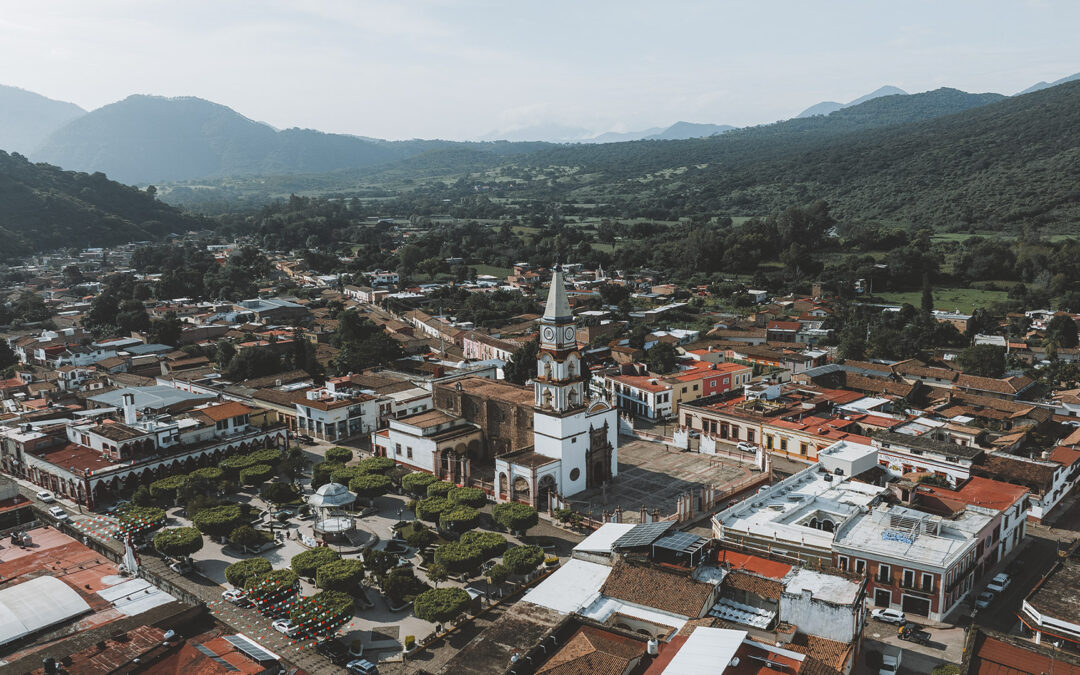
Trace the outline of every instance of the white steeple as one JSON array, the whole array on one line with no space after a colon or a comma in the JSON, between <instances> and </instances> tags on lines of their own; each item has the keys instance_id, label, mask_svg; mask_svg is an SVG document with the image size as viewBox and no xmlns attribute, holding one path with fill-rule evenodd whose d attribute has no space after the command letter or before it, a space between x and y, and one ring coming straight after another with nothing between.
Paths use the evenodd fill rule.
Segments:
<instances>
[{"instance_id":1,"label":"white steeple","mask_svg":"<svg viewBox=\"0 0 1080 675\"><path fill-rule=\"evenodd\" d=\"M557 263L554 269L544 313L542 319L557 323L573 320L563 280L562 273Z\"/></svg>"}]
</instances>

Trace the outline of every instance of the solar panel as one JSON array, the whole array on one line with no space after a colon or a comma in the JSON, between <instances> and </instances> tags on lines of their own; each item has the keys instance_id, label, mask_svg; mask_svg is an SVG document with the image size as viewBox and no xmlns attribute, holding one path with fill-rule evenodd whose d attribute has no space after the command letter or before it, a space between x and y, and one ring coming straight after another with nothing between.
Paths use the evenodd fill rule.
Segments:
<instances>
[{"instance_id":1,"label":"solar panel","mask_svg":"<svg viewBox=\"0 0 1080 675\"><path fill-rule=\"evenodd\" d=\"M665 532L672 527L674 523L670 522L659 522L640 524L636 525L630 530L618 538L613 545L612 549L623 548L630 548L650 545Z\"/></svg>"},{"instance_id":2,"label":"solar panel","mask_svg":"<svg viewBox=\"0 0 1080 675\"><path fill-rule=\"evenodd\" d=\"M195 648L224 667L228 671L239 671L239 668L231 664L216 654L211 650L202 644L195 644Z\"/></svg>"},{"instance_id":3,"label":"solar panel","mask_svg":"<svg viewBox=\"0 0 1080 675\"><path fill-rule=\"evenodd\" d=\"M697 535L687 532L677 532L657 540L653 545L667 549L685 553L692 553L697 551L706 545L708 540Z\"/></svg>"},{"instance_id":4,"label":"solar panel","mask_svg":"<svg viewBox=\"0 0 1080 675\"><path fill-rule=\"evenodd\" d=\"M276 661L281 659L277 655L270 652L246 636L241 634L224 636L224 639L243 653L259 663L264 663L268 661Z\"/></svg>"}]
</instances>

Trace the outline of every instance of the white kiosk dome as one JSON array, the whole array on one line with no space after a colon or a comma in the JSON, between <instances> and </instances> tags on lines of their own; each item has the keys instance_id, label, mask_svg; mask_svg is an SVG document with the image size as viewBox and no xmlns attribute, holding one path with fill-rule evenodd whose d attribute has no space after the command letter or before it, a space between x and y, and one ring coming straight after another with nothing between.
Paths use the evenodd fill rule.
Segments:
<instances>
[{"instance_id":1,"label":"white kiosk dome","mask_svg":"<svg viewBox=\"0 0 1080 675\"><path fill-rule=\"evenodd\" d=\"M338 508L352 504L356 500L356 495L348 490L347 487L341 484L332 482L320 486L312 497L308 499L308 503L312 506L318 508Z\"/></svg>"}]
</instances>

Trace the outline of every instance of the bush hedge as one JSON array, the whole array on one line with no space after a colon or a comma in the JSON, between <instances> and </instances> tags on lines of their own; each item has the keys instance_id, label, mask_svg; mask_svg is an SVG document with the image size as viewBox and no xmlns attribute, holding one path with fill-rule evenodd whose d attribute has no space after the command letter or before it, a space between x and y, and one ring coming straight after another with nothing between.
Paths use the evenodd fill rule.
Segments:
<instances>
[{"instance_id":1,"label":"bush hedge","mask_svg":"<svg viewBox=\"0 0 1080 675\"><path fill-rule=\"evenodd\" d=\"M189 556L203 547L203 534L194 527L181 527L179 528L168 528L156 533L153 539L153 545L155 549L166 556L175 557Z\"/></svg>"},{"instance_id":2,"label":"bush hedge","mask_svg":"<svg viewBox=\"0 0 1080 675\"><path fill-rule=\"evenodd\" d=\"M446 530L450 530L461 533L474 528L479 524L479 512L474 508L460 504L457 504L442 512L439 518L439 528Z\"/></svg>"},{"instance_id":3,"label":"bush hedge","mask_svg":"<svg viewBox=\"0 0 1080 675\"><path fill-rule=\"evenodd\" d=\"M479 509L487 503L487 495L482 489L473 487L454 487L447 494L448 499L454 503L461 504Z\"/></svg>"},{"instance_id":4,"label":"bush hedge","mask_svg":"<svg viewBox=\"0 0 1080 675\"><path fill-rule=\"evenodd\" d=\"M350 449L342 447L332 447L325 452L325 461L341 464L345 464L353 458L353 451Z\"/></svg>"},{"instance_id":5,"label":"bush hedge","mask_svg":"<svg viewBox=\"0 0 1080 675\"><path fill-rule=\"evenodd\" d=\"M331 549L326 547L321 547L304 551L292 557L290 564L291 568L298 576L306 578L312 578L316 577L318 569L323 565L340 559L340 555Z\"/></svg>"},{"instance_id":6,"label":"bush hedge","mask_svg":"<svg viewBox=\"0 0 1080 675\"><path fill-rule=\"evenodd\" d=\"M426 493L427 497L441 497L446 498L450 490L454 488L455 484L445 481L434 481L427 486Z\"/></svg>"},{"instance_id":7,"label":"bush hedge","mask_svg":"<svg viewBox=\"0 0 1080 675\"><path fill-rule=\"evenodd\" d=\"M363 561L356 559L330 561L320 566L316 573L316 585L323 589L343 592L356 595L360 592L365 570Z\"/></svg>"},{"instance_id":8,"label":"bush hedge","mask_svg":"<svg viewBox=\"0 0 1080 675\"><path fill-rule=\"evenodd\" d=\"M442 513L449 510L455 506L445 498L441 497L431 497L420 500L416 505L415 512L418 519L434 523L438 521Z\"/></svg>"},{"instance_id":9,"label":"bush hedge","mask_svg":"<svg viewBox=\"0 0 1080 675\"><path fill-rule=\"evenodd\" d=\"M492 516L495 521L511 532L522 533L538 523L538 512L533 508L527 505L518 503L503 503L494 505L492 512Z\"/></svg>"},{"instance_id":10,"label":"bush hedge","mask_svg":"<svg viewBox=\"0 0 1080 675\"><path fill-rule=\"evenodd\" d=\"M415 615L419 618L434 623L445 623L461 615L470 605L471 599L469 595L464 589L455 587L448 587L428 590L415 597L413 606Z\"/></svg>"},{"instance_id":11,"label":"bush hedge","mask_svg":"<svg viewBox=\"0 0 1080 675\"><path fill-rule=\"evenodd\" d=\"M245 524L245 516L240 506L235 504L228 504L201 510L192 517L193 524L203 533L212 536L225 537L238 527Z\"/></svg>"},{"instance_id":12,"label":"bush hedge","mask_svg":"<svg viewBox=\"0 0 1080 675\"><path fill-rule=\"evenodd\" d=\"M251 558L233 563L227 566L225 570L225 576L227 581L233 586L237 588L244 588L256 579L268 573L272 570L272 566L270 562L263 558Z\"/></svg>"},{"instance_id":13,"label":"bush hedge","mask_svg":"<svg viewBox=\"0 0 1080 675\"><path fill-rule=\"evenodd\" d=\"M526 575L530 573L542 564L545 558L544 551L538 546L529 545L527 546L519 546L509 549L503 556L502 563L508 570L511 574L520 575Z\"/></svg>"},{"instance_id":14,"label":"bush hedge","mask_svg":"<svg viewBox=\"0 0 1080 675\"><path fill-rule=\"evenodd\" d=\"M426 490L429 485L437 480L434 475L422 472L415 472L406 475L401 478L401 486L403 490L416 496L426 496Z\"/></svg>"}]
</instances>

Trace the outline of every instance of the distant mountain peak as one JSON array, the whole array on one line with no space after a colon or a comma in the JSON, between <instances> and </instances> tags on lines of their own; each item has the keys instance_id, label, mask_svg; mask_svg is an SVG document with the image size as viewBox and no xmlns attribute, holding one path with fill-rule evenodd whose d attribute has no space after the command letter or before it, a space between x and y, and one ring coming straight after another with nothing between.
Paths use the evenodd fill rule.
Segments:
<instances>
[{"instance_id":1,"label":"distant mountain peak","mask_svg":"<svg viewBox=\"0 0 1080 675\"><path fill-rule=\"evenodd\" d=\"M1075 73L1075 74L1067 76L1053 82L1041 81L1031 86L1026 89L1015 94L1017 96L1035 92L1044 89L1073 81L1080 80L1080 73Z\"/></svg>"},{"instance_id":2,"label":"distant mountain peak","mask_svg":"<svg viewBox=\"0 0 1080 675\"><path fill-rule=\"evenodd\" d=\"M873 99L886 96L899 95L907 95L907 92L897 87L889 85L885 85L865 95L859 97L847 103L840 103L832 101L824 101L809 107L796 116L795 119L798 119L822 115L828 115L838 110L860 104Z\"/></svg>"},{"instance_id":3,"label":"distant mountain peak","mask_svg":"<svg viewBox=\"0 0 1080 675\"><path fill-rule=\"evenodd\" d=\"M55 100L21 88L4 85L0 85L0 149L25 155L32 151L49 135L69 122L86 114L85 110L73 103Z\"/></svg>"}]
</instances>

